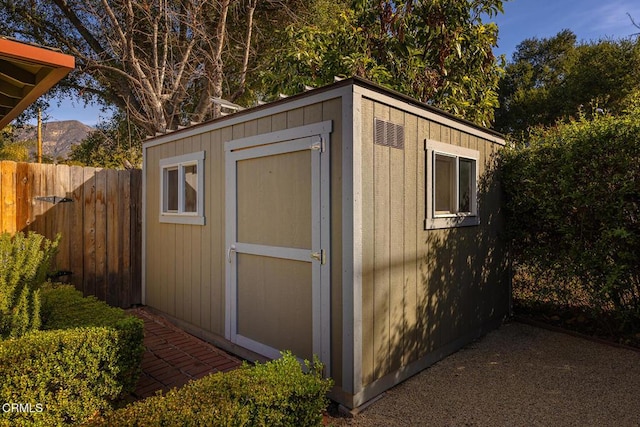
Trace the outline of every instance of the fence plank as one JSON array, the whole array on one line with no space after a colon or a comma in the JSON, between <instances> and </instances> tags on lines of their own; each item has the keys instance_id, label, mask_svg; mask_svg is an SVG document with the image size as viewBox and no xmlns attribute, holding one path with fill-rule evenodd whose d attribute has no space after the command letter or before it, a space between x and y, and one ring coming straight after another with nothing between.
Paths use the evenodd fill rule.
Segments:
<instances>
[{"instance_id":1,"label":"fence plank","mask_svg":"<svg viewBox=\"0 0 640 427\"><path fill-rule=\"evenodd\" d=\"M39 222L44 222L44 232L41 234L50 239L55 239L56 235L56 216L55 211L57 208L54 203L46 201L40 201L42 210L41 217L35 220ZM47 197L56 196L56 165L50 164L41 165L44 171L43 193L36 196L43 196Z\"/></svg>"},{"instance_id":2,"label":"fence plank","mask_svg":"<svg viewBox=\"0 0 640 427\"><path fill-rule=\"evenodd\" d=\"M71 277L71 281L78 290L83 291L84 277L84 262L83 258L85 253L84 240L84 191L85 183L84 168L77 166L70 167L70 186L71 192L69 196L73 201L70 205L69 232L68 245L69 243L69 269L72 273Z\"/></svg>"},{"instance_id":3,"label":"fence plank","mask_svg":"<svg viewBox=\"0 0 640 427\"><path fill-rule=\"evenodd\" d=\"M0 166L0 232L7 232L12 234L16 232L16 219L17 197L16 193L17 189L17 163L9 161L1 161Z\"/></svg>"},{"instance_id":4,"label":"fence plank","mask_svg":"<svg viewBox=\"0 0 640 427\"><path fill-rule=\"evenodd\" d=\"M118 304L121 306L131 306L131 238L131 216L125 212L131 204L131 174L127 170L118 172L118 179L120 200L117 206L117 215L120 220L120 238L118 243L119 263L118 267L120 272L119 278L120 280L118 292L119 300Z\"/></svg>"},{"instance_id":5,"label":"fence plank","mask_svg":"<svg viewBox=\"0 0 640 427\"><path fill-rule=\"evenodd\" d=\"M95 178L96 172L94 168L84 168L85 177L84 192L84 227L83 231L84 237L84 253L83 258L84 272L83 295L96 295L96 187Z\"/></svg>"},{"instance_id":6,"label":"fence plank","mask_svg":"<svg viewBox=\"0 0 640 427\"><path fill-rule=\"evenodd\" d=\"M131 304L141 304L142 302L142 257L142 170L131 170L131 183L130 187L131 191L131 212L130 210L131 222L130 226L131 234L131 278L132 282L131 291Z\"/></svg>"},{"instance_id":7,"label":"fence plank","mask_svg":"<svg viewBox=\"0 0 640 427\"><path fill-rule=\"evenodd\" d=\"M119 242L122 232L118 210L121 193L118 182L118 172L115 170L105 170L106 176L106 194L105 205L106 211L106 231L105 235L107 280L106 285L106 301L112 305L118 305L118 283L120 275L119 264Z\"/></svg>"},{"instance_id":8,"label":"fence plank","mask_svg":"<svg viewBox=\"0 0 640 427\"><path fill-rule=\"evenodd\" d=\"M73 202L59 202L50 211L53 215L53 223L54 225L53 236L59 233L61 238L56 259L56 265L58 270L69 270L70 258L70 241L71 237L70 220ZM54 189L54 196L64 198L72 199L71 195L70 180L70 168L65 165L59 165L53 169L55 176ZM64 281L68 281L67 277Z\"/></svg>"},{"instance_id":9,"label":"fence plank","mask_svg":"<svg viewBox=\"0 0 640 427\"><path fill-rule=\"evenodd\" d=\"M141 195L141 170L116 171L74 166L33 164L0 160L0 231L35 231L53 240L58 232L62 235L55 266L59 270L68 270L72 272L70 280L85 295L93 295L113 305L125 308L141 303ZM49 196L66 197L74 201L66 203L54 203L36 198Z\"/></svg>"},{"instance_id":10,"label":"fence plank","mask_svg":"<svg viewBox=\"0 0 640 427\"><path fill-rule=\"evenodd\" d=\"M29 181L29 168L27 163L18 163L16 169L17 173L16 178L16 204L17 202L16 211L16 227L18 231L25 231L29 228L31 214L30 211L32 206L31 202L30 193L31 184Z\"/></svg>"},{"instance_id":11,"label":"fence plank","mask_svg":"<svg viewBox=\"0 0 640 427\"><path fill-rule=\"evenodd\" d=\"M44 212L44 202L38 201L38 197L43 196L46 191L46 172L41 164L28 164L30 191L30 198L29 202L32 207L28 223L28 230L44 235L46 227L44 221L38 221Z\"/></svg>"},{"instance_id":12,"label":"fence plank","mask_svg":"<svg viewBox=\"0 0 640 427\"><path fill-rule=\"evenodd\" d=\"M95 240L96 266L96 297L102 300L106 300L107 252L106 242L107 236L107 208L106 204L107 186L106 171L102 169L97 169L95 177L96 195L96 205L95 209L96 213Z\"/></svg>"}]
</instances>

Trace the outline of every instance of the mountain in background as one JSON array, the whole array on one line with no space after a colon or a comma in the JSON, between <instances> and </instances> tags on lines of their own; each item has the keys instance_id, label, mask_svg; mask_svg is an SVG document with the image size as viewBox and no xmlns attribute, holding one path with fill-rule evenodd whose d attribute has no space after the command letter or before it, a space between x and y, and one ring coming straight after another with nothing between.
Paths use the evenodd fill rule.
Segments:
<instances>
[{"instance_id":1,"label":"mountain in background","mask_svg":"<svg viewBox=\"0 0 640 427\"><path fill-rule=\"evenodd\" d=\"M95 129L80 122L75 120L69 120L67 121L60 121L43 123L42 127L43 131L43 155L55 159L66 159L71 151L71 146L80 143L91 132ZM21 129L16 129L15 136L17 141L31 140L36 142L37 134L37 127L29 125ZM29 149L35 158L36 149L35 144Z\"/></svg>"}]
</instances>

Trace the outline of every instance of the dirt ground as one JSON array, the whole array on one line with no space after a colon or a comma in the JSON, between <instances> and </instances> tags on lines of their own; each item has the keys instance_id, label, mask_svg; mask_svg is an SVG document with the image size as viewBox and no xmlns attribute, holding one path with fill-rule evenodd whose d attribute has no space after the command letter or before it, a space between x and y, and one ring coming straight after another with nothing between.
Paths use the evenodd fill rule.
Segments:
<instances>
[{"instance_id":1,"label":"dirt ground","mask_svg":"<svg viewBox=\"0 0 640 427\"><path fill-rule=\"evenodd\" d=\"M515 322L507 324L385 393L383 397L353 418L330 418L329 423L337 427L350 426L623 426L640 426L640 352L608 345Z\"/></svg>"}]
</instances>

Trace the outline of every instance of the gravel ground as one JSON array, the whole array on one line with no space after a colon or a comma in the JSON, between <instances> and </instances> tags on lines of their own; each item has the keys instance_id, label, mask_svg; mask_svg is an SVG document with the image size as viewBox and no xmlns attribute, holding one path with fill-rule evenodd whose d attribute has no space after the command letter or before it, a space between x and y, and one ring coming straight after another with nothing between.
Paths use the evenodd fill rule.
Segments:
<instances>
[{"instance_id":1,"label":"gravel ground","mask_svg":"<svg viewBox=\"0 0 640 427\"><path fill-rule=\"evenodd\" d=\"M336 426L577 426L640 426L640 352L611 346L515 322L507 324L385 393L382 398L351 419L331 418L330 422Z\"/></svg>"}]
</instances>

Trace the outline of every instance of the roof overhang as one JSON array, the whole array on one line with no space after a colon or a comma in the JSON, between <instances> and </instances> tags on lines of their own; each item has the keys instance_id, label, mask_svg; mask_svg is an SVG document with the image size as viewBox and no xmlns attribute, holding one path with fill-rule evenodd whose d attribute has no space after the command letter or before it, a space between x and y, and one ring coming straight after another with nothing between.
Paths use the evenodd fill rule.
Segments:
<instances>
[{"instance_id":1,"label":"roof overhang","mask_svg":"<svg viewBox=\"0 0 640 427\"><path fill-rule=\"evenodd\" d=\"M74 69L75 63L74 57L54 50L6 38L0 36L0 130L25 110L39 97L46 92Z\"/></svg>"}]
</instances>

